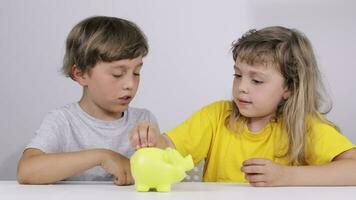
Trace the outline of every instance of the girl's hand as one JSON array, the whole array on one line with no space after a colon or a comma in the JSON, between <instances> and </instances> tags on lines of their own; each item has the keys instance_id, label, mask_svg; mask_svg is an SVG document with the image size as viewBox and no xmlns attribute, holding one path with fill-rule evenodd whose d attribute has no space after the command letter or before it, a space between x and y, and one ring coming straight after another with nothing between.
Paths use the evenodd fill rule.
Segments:
<instances>
[{"instance_id":1,"label":"girl's hand","mask_svg":"<svg viewBox=\"0 0 356 200\"><path fill-rule=\"evenodd\" d=\"M109 150L105 150L105 155L101 163L101 167L107 172L113 175L114 176L113 180L114 184L119 185L131 185L135 182L131 174L130 165L130 160L124 156L116 152Z\"/></svg>"},{"instance_id":2,"label":"girl's hand","mask_svg":"<svg viewBox=\"0 0 356 200\"><path fill-rule=\"evenodd\" d=\"M289 175L288 171L289 167L287 166L283 166L276 163L271 160L262 158L253 158L255 159L250 159L243 162L243 166L241 167L241 171L245 173L245 179L253 186L261 187L262 186L284 186L288 185Z\"/></svg>"}]
</instances>

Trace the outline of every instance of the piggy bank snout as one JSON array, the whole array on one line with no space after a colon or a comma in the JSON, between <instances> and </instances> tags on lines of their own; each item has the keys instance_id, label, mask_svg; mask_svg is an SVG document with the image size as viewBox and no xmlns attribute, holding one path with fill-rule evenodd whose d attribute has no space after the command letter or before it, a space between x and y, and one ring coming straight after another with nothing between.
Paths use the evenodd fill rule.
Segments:
<instances>
[{"instance_id":1,"label":"piggy bank snout","mask_svg":"<svg viewBox=\"0 0 356 200\"><path fill-rule=\"evenodd\" d=\"M188 171L194 168L194 165L193 160L191 155L187 155L184 159L183 166L185 171Z\"/></svg>"}]
</instances>

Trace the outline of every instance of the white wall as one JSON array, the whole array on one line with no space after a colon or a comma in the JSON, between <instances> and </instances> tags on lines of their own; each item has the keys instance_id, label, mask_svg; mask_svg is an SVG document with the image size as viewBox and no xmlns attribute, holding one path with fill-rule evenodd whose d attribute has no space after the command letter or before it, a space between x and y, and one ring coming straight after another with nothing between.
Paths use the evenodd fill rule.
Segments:
<instances>
[{"instance_id":1,"label":"white wall","mask_svg":"<svg viewBox=\"0 0 356 200\"><path fill-rule=\"evenodd\" d=\"M150 45L150 53L144 60L144 65L139 93L132 105L147 108L154 112L160 122L161 129L166 130L172 128L202 106L219 99L230 99L233 62L229 51L231 43L247 30L253 28L259 28L270 25L282 25L299 29L308 35L314 46L319 63L334 101L334 109L328 117L338 124L349 138L356 144L356 127L354 123L356 116L356 93L356 85L353 81L356 64L355 56L356 48L356 14L353 10L356 6L356 1L345 1L299 0L293 1L275 0L271 1L245 0L212 1L202 0L191 1L187 0L154 0L150 1L140 0L104 0L96 1L79 0L75 1L67 0L50 1L46 0L2 0L0 8L0 58L1 71L0 76L0 109L1 113L0 126L0 179L14 179L17 162L24 147L38 127L44 115L53 108L78 100L81 94L81 88L74 82L62 76L59 72L64 52L64 41L72 26L84 18L94 15L107 15L125 18L136 22L147 35Z\"/></svg>"}]
</instances>

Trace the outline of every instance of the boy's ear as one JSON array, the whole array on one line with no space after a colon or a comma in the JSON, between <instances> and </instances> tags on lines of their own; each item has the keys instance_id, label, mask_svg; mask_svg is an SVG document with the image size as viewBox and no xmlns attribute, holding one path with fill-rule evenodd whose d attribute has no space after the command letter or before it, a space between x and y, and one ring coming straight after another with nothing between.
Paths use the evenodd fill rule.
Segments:
<instances>
[{"instance_id":1,"label":"boy's ear","mask_svg":"<svg viewBox=\"0 0 356 200\"><path fill-rule=\"evenodd\" d=\"M71 75L72 73L72 78L82 86L86 86L87 84L87 74L81 70L78 66L74 64L72 67L71 72L72 72Z\"/></svg>"}]
</instances>

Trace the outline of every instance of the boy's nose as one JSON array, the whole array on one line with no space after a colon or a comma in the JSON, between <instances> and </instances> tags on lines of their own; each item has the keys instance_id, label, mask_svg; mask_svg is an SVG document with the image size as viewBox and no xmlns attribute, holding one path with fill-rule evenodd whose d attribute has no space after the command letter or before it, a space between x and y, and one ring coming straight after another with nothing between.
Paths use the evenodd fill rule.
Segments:
<instances>
[{"instance_id":1,"label":"boy's nose","mask_svg":"<svg viewBox=\"0 0 356 200\"><path fill-rule=\"evenodd\" d=\"M132 90L134 88L135 84L136 80L135 82L135 77L129 76L127 76L124 81L123 88L124 86L124 89L128 90Z\"/></svg>"}]
</instances>

